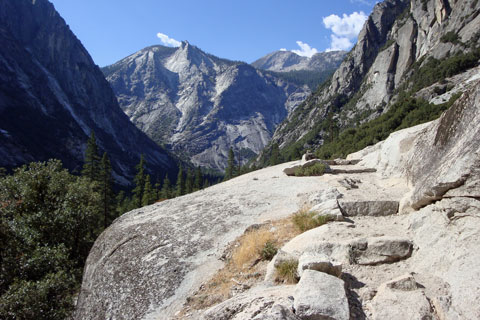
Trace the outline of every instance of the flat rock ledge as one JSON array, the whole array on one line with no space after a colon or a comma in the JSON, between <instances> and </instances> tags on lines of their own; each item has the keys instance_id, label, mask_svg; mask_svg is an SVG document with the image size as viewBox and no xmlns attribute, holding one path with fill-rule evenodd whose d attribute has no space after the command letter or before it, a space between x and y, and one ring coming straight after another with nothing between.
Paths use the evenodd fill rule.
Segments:
<instances>
[{"instance_id":1,"label":"flat rock ledge","mask_svg":"<svg viewBox=\"0 0 480 320\"><path fill-rule=\"evenodd\" d=\"M372 201L357 201L339 200L338 204L343 215L348 217L359 216L384 216L397 214L399 206L399 202L397 201L384 200Z\"/></svg>"}]
</instances>

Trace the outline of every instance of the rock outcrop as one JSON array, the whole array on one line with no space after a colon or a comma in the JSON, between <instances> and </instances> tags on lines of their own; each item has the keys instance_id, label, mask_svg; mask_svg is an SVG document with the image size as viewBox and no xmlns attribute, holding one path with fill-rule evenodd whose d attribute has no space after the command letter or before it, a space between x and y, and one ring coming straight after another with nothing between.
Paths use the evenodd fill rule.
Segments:
<instances>
[{"instance_id":1,"label":"rock outcrop","mask_svg":"<svg viewBox=\"0 0 480 320\"><path fill-rule=\"evenodd\" d=\"M0 5L0 165L11 168L33 161L43 161L53 158L61 159L65 166L72 170L79 170L83 163L84 151L90 132L94 130L100 149L108 152L118 183L128 184L141 155L143 153L150 169L161 175L168 171L174 174L176 169L175 161L169 156L165 150L158 146L132 124L119 107L114 94L99 68L94 63L87 51L55 10L52 4L45 0L30 1L26 0L2 1Z\"/></svg>"},{"instance_id":2,"label":"rock outcrop","mask_svg":"<svg viewBox=\"0 0 480 320\"><path fill-rule=\"evenodd\" d=\"M376 118L389 109L391 105L398 100L398 92L411 90L412 84L407 84L419 67L426 64L432 58L441 60L459 54L474 51L478 46L480 23L480 2L472 0L451 1L395 0L387 0L376 5L358 37L357 43L334 74L330 82L306 100L305 105L294 111L276 130L271 142L279 144L281 150L288 146L292 149L292 144L298 144L298 148L303 149L313 148L322 144L328 132L321 128L321 123L328 120L343 128ZM446 83L436 83L437 87L447 89ZM433 90L434 85L430 91L430 96L439 96Z\"/></svg>"},{"instance_id":3,"label":"rock outcrop","mask_svg":"<svg viewBox=\"0 0 480 320\"><path fill-rule=\"evenodd\" d=\"M206 53L185 41L177 48L154 46L143 49L103 69L118 99L120 106L134 123L157 143L165 146L175 153L187 156L194 164L223 170L226 166L229 148L233 147L238 159L242 163L259 153L270 140L275 129L311 92L307 86L298 86L255 68L245 63L221 59Z\"/></svg>"}]
</instances>

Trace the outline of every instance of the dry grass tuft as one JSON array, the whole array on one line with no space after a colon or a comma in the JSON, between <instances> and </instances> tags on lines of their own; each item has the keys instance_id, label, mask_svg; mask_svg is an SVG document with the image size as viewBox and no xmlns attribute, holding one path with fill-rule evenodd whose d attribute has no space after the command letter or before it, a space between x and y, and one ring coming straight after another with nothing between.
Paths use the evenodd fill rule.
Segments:
<instances>
[{"instance_id":1,"label":"dry grass tuft","mask_svg":"<svg viewBox=\"0 0 480 320\"><path fill-rule=\"evenodd\" d=\"M298 282L297 270L298 266L298 261L293 259L289 260L288 260L280 262L276 268L276 278L278 282L284 283L293 284Z\"/></svg>"},{"instance_id":2,"label":"dry grass tuft","mask_svg":"<svg viewBox=\"0 0 480 320\"><path fill-rule=\"evenodd\" d=\"M328 222L329 218L325 216L320 216L313 212L309 211L309 207L304 207L292 216L292 221L298 228L302 232L306 231L320 226Z\"/></svg>"},{"instance_id":3,"label":"dry grass tuft","mask_svg":"<svg viewBox=\"0 0 480 320\"><path fill-rule=\"evenodd\" d=\"M256 260L261 258L261 251L265 246L267 242L273 242L274 236L272 232L268 230L262 229L257 229L259 230L254 230L247 233L242 236L239 241L239 246L235 250L232 257L233 262L236 267L240 269L247 263L253 264Z\"/></svg>"}]
</instances>

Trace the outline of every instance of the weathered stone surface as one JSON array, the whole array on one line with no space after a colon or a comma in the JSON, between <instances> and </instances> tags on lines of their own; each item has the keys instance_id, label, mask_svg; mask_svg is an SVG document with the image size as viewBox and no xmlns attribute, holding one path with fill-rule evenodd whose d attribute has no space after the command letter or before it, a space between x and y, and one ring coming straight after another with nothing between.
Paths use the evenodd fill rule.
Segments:
<instances>
[{"instance_id":1,"label":"weathered stone surface","mask_svg":"<svg viewBox=\"0 0 480 320\"><path fill-rule=\"evenodd\" d=\"M414 235L413 241L418 248L409 260L415 268L416 272L429 274L436 276L448 285L448 293L452 297L438 296L431 300L435 305L437 310L443 314L443 319L480 319L480 289L478 279L480 279L480 269L477 264L480 259L480 208L480 201L471 198L459 197L461 198L443 199L410 214L408 218L410 222L410 229Z\"/></svg>"},{"instance_id":2,"label":"weathered stone surface","mask_svg":"<svg viewBox=\"0 0 480 320\"><path fill-rule=\"evenodd\" d=\"M90 253L86 263L83 281L76 312L76 319L91 319L124 318L133 319L171 317L181 308L187 296L196 291L201 284L218 270L223 264L219 259L228 243L239 237L248 226L269 219L275 220L284 217L298 210L302 203L297 194L309 194L324 188L328 188L328 184L317 179L293 179L281 174L281 169L289 164L284 164L244 175L198 192L138 209L123 215L98 238Z\"/></svg>"},{"instance_id":3,"label":"weathered stone surface","mask_svg":"<svg viewBox=\"0 0 480 320\"><path fill-rule=\"evenodd\" d=\"M371 303L373 311L373 318L376 320L390 319L395 320L414 319L431 320L436 319L436 317L425 294L422 290L417 289L413 283L414 279L412 277L400 279L381 285Z\"/></svg>"},{"instance_id":4,"label":"weathered stone surface","mask_svg":"<svg viewBox=\"0 0 480 320\"><path fill-rule=\"evenodd\" d=\"M410 257L414 246L410 240L402 238L384 236L382 237L376 237L372 238L355 240L350 244L351 248L350 253L350 261L357 264L364 265L375 265L381 263L389 263Z\"/></svg>"},{"instance_id":5,"label":"weathered stone surface","mask_svg":"<svg viewBox=\"0 0 480 320\"><path fill-rule=\"evenodd\" d=\"M412 209L418 209L444 197L450 192L451 196L480 197L480 139L471 139L480 136L480 85L478 81L475 86L467 91L462 97L458 99L450 109L442 115L440 119L432 123L415 141L415 148L410 155L409 160L406 164L408 180L414 187L409 200Z\"/></svg>"},{"instance_id":6,"label":"weathered stone surface","mask_svg":"<svg viewBox=\"0 0 480 320\"><path fill-rule=\"evenodd\" d=\"M320 163L325 165L325 173L331 172L329 167L323 160L317 159L313 159L305 162L301 162L290 166L284 169L283 171L286 175L291 176L295 175L295 170L299 168L307 168L316 164L316 163Z\"/></svg>"},{"instance_id":7,"label":"weathered stone surface","mask_svg":"<svg viewBox=\"0 0 480 320\"><path fill-rule=\"evenodd\" d=\"M304 270L312 270L322 272L338 277L340 277L342 272L342 265L340 262L336 261L330 257L326 254L318 253L311 253L307 252L302 254L299 260L298 267L298 274L301 278Z\"/></svg>"},{"instance_id":8,"label":"weathered stone surface","mask_svg":"<svg viewBox=\"0 0 480 320\"><path fill-rule=\"evenodd\" d=\"M341 210L344 216L383 216L392 215L397 213L399 204L398 201L387 201L383 200L373 201L355 201L339 200L338 203Z\"/></svg>"},{"instance_id":9,"label":"weathered stone surface","mask_svg":"<svg viewBox=\"0 0 480 320\"><path fill-rule=\"evenodd\" d=\"M325 189L315 193L309 196L308 201L310 205L314 206L323 203L330 200L335 200L339 198L342 198L344 196L335 188L332 187Z\"/></svg>"},{"instance_id":10,"label":"weathered stone surface","mask_svg":"<svg viewBox=\"0 0 480 320\"><path fill-rule=\"evenodd\" d=\"M344 219L339 207L338 204L337 200L333 199L318 204L314 206L310 209L311 212L315 212L317 215L326 217L330 220L337 221L343 221Z\"/></svg>"},{"instance_id":11,"label":"weathered stone surface","mask_svg":"<svg viewBox=\"0 0 480 320\"><path fill-rule=\"evenodd\" d=\"M350 319L348 302L345 291L343 280L325 273L311 270L305 270L295 290L294 297L294 307L296 315L303 319L319 320L330 319L346 320Z\"/></svg>"},{"instance_id":12,"label":"weathered stone surface","mask_svg":"<svg viewBox=\"0 0 480 320\"><path fill-rule=\"evenodd\" d=\"M293 302L290 298L295 286L277 286L273 288L258 288L249 292L238 295L206 310L202 318L206 320L241 320L245 319L266 320L300 320L300 318L293 313Z\"/></svg>"}]
</instances>

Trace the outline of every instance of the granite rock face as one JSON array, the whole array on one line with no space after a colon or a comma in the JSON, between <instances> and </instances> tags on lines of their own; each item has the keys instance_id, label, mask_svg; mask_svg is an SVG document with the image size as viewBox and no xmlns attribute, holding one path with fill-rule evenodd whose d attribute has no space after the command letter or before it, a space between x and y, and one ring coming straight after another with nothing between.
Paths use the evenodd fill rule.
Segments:
<instances>
[{"instance_id":1,"label":"granite rock face","mask_svg":"<svg viewBox=\"0 0 480 320\"><path fill-rule=\"evenodd\" d=\"M176 164L163 148L158 146L132 124L119 107L114 94L99 68L95 64L89 54L56 11L51 3L45 0L31 1L20 0L16 1L1 1L0 9L0 166L13 167L32 161L42 161L52 158L58 158L70 169L81 169L87 139L91 131L95 132L99 147L108 152L112 162L114 172L119 183L125 184L134 175L134 167L143 153L152 170L161 173L176 170Z\"/></svg>"},{"instance_id":2,"label":"granite rock face","mask_svg":"<svg viewBox=\"0 0 480 320\"><path fill-rule=\"evenodd\" d=\"M318 124L325 120L331 112L341 127L355 124L359 117L369 120L379 116L388 110L391 104L396 101L397 93L412 75L414 63L423 64L431 57L441 59L463 52L467 52L478 45L478 31L480 27L480 17L476 14L480 9L480 2L472 0L461 0L457 1L387 0L376 5L358 37L358 41L334 74L330 83L307 99L306 105L292 113L276 130L271 143L277 143L281 149L290 145L308 134L309 140L298 147L311 148L322 144L324 132L318 129ZM449 41L447 36L456 37L459 41ZM369 114L366 118L361 114Z\"/></svg>"},{"instance_id":3,"label":"granite rock face","mask_svg":"<svg viewBox=\"0 0 480 320\"><path fill-rule=\"evenodd\" d=\"M194 164L223 170L226 166L229 148L232 146L240 161L244 162L261 151L270 140L275 129L310 93L309 87L300 87L257 69L245 63L221 59L206 53L185 41L177 48L158 46L148 47L105 68L103 70L117 97L120 105L132 122L156 142L165 146L175 153L188 156Z\"/></svg>"}]
</instances>

